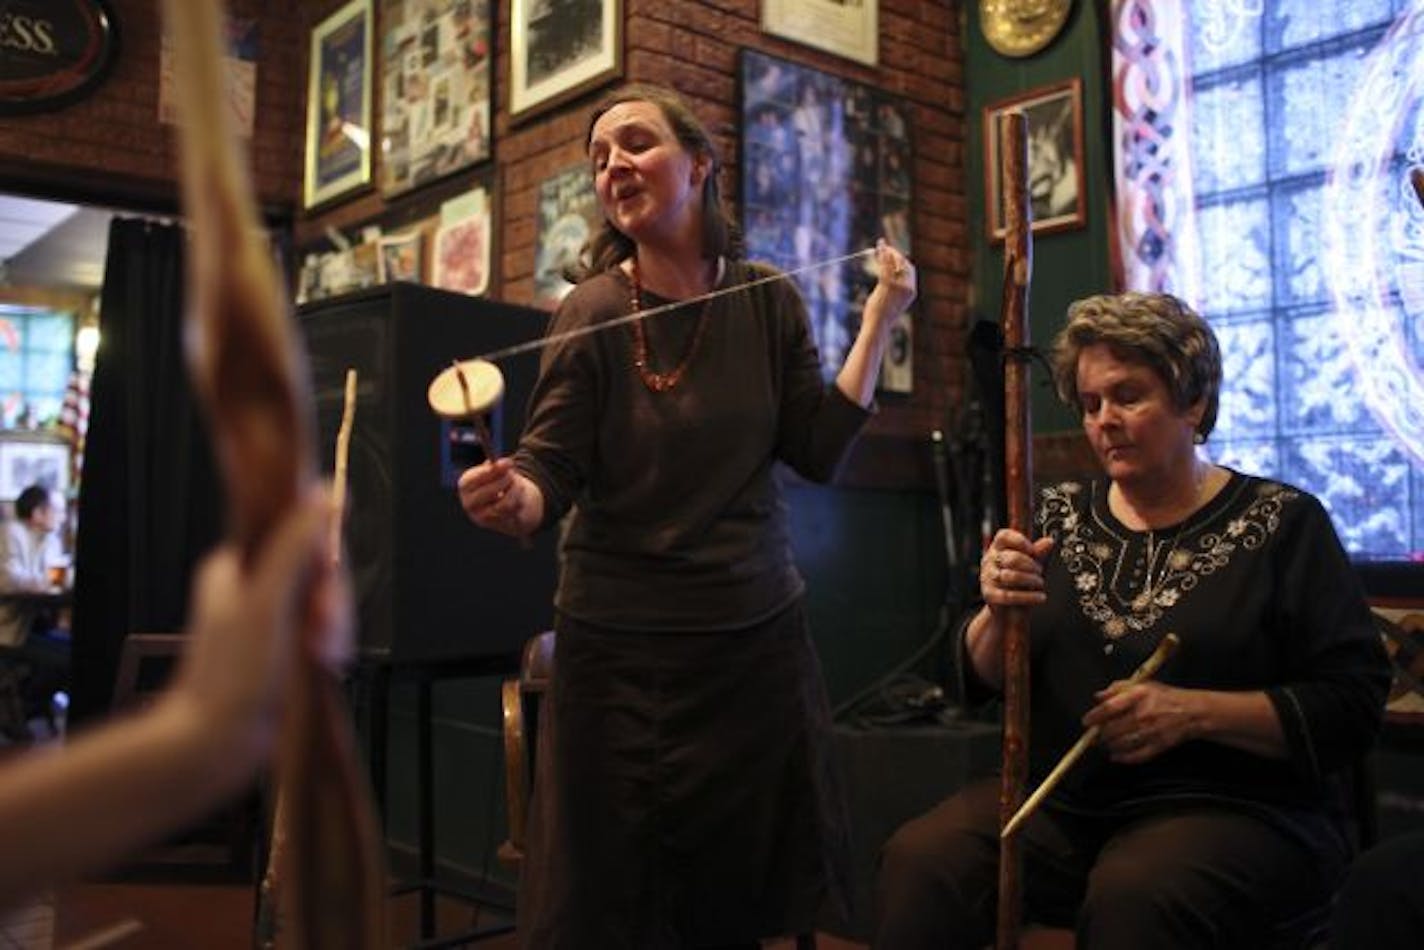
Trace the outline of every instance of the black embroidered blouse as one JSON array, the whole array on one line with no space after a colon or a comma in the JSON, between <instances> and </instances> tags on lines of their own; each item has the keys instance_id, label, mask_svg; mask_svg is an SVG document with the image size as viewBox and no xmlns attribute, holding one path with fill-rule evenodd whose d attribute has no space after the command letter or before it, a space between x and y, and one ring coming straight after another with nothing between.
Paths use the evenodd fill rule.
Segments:
<instances>
[{"instance_id":1,"label":"black embroidered blouse","mask_svg":"<svg viewBox=\"0 0 1424 950\"><path fill-rule=\"evenodd\" d=\"M1379 728L1390 670L1358 581L1325 510L1312 495L1286 484L1233 472L1227 485L1207 505L1180 524L1148 532L1128 530L1107 509L1108 480L1055 485L1042 491L1036 519L1042 532L1058 539L1044 570L1049 602L1032 612L1030 784L1039 782L1082 733L1081 718L1095 703L1094 692L1131 674L1168 632L1178 633L1182 645L1157 678L1186 689L1265 691L1282 722L1290 755L1279 761L1205 740L1188 741L1143 764L1113 764L1100 747L1091 748L1049 799L1055 807L1092 813L1122 814L1207 801L1261 813L1316 842L1340 827L1337 773L1365 753Z\"/></svg>"}]
</instances>

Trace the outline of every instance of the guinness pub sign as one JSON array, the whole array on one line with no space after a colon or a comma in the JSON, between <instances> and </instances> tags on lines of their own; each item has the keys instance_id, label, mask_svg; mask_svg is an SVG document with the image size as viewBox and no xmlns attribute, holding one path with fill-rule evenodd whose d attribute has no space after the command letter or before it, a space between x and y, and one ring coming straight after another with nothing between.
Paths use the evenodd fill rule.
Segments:
<instances>
[{"instance_id":1,"label":"guinness pub sign","mask_svg":"<svg viewBox=\"0 0 1424 950\"><path fill-rule=\"evenodd\" d=\"M84 96L101 80L115 57L117 42L114 19L103 0L0 0L0 115L54 110Z\"/></svg>"}]
</instances>

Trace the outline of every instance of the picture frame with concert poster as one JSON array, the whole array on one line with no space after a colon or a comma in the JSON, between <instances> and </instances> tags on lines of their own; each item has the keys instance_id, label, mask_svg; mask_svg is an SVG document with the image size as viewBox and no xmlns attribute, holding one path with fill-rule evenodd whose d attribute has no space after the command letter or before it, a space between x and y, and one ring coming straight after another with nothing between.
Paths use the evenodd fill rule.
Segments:
<instances>
[{"instance_id":1,"label":"picture frame with concert poster","mask_svg":"<svg viewBox=\"0 0 1424 950\"><path fill-rule=\"evenodd\" d=\"M1041 234L1085 227L1086 223L1082 83L1076 76L990 103L982 109L987 233L992 244L1003 241L1006 230L998 141L998 117L1011 110L1023 111L1027 119L1028 152L1027 167L1032 234Z\"/></svg>"},{"instance_id":2,"label":"picture frame with concert poster","mask_svg":"<svg viewBox=\"0 0 1424 950\"><path fill-rule=\"evenodd\" d=\"M393 197L491 158L491 143L493 37L490 0L443 0L434 4L409 0L381 0L381 158L378 181L383 196Z\"/></svg>"},{"instance_id":3,"label":"picture frame with concert poster","mask_svg":"<svg viewBox=\"0 0 1424 950\"><path fill-rule=\"evenodd\" d=\"M750 49L740 53L741 124L741 216L748 256L792 273L805 300L825 379L833 379L843 364L859 325L861 310L877 280L870 251L881 237L908 255L911 251L911 209L914 205L911 111L907 103L878 89ZM913 308L898 319L880 376L880 390L899 394L913 391Z\"/></svg>"},{"instance_id":4,"label":"picture frame with concert poster","mask_svg":"<svg viewBox=\"0 0 1424 950\"><path fill-rule=\"evenodd\" d=\"M311 33L304 177L304 205L308 209L334 200L370 184L372 174L371 148L372 118L371 58L373 17L370 0L351 0L316 26Z\"/></svg>"},{"instance_id":5,"label":"picture frame with concert poster","mask_svg":"<svg viewBox=\"0 0 1424 950\"><path fill-rule=\"evenodd\" d=\"M587 163L579 163L554 174L539 184L534 277L534 307L553 309L574 286L564 276L565 269L576 263L580 252L602 218Z\"/></svg>"},{"instance_id":6,"label":"picture frame with concert poster","mask_svg":"<svg viewBox=\"0 0 1424 950\"><path fill-rule=\"evenodd\" d=\"M519 122L566 102L620 76L623 70L623 0L510 0L510 70L508 110L512 121Z\"/></svg>"}]
</instances>

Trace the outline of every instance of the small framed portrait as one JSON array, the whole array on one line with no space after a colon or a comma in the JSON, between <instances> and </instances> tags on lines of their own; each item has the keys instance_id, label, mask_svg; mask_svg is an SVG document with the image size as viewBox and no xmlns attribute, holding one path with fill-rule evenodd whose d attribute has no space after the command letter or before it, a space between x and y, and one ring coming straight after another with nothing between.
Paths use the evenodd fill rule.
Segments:
<instances>
[{"instance_id":1,"label":"small framed portrait","mask_svg":"<svg viewBox=\"0 0 1424 950\"><path fill-rule=\"evenodd\" d=\"M403 234L383 236L379 240L379 278L382 283L400 281L421 283L423 274L423 233L416 230Z\"/></svg>"},{"instance_id":2,"label":"small framed portrait","mask_svg":"<svg viewBox=\"0 0 1424 950\"><path fill-rule=\"evenodd\" d=\"M304 189L305 208L323 204L369 184L372 177L371 147L372 129L371 60L373 19L370 0L350 0L312 30L308 89Z\"/></svg>"},{"instance_id":3,"label":"small framed portrait","mask_svg":"<svg viewBox=\"0 0 1424 950\"><path fill-rule=\"evenodd\" d=\"M578 96L623 74L622 0L511 0L509 112L512 121L521 121Z\"/></svg>"},{"instance_id":4,"label":"small framed portrait","mask_svg":"<svg viewBox=\"0 0 1424 950\"><path fill-rule=\"evenodd\" d=\"M1006 229L998 136L998 116L1009 111L1020 111L1026 116L1028 144L1027 175L1033 234L1085 227L1086 221L1083 113L1081 80L1075 77L985 105L983 115L985 193L987 197L986 221L991 242L1003 241Z\"/></svg>"},{"instance_id":5,"label":"small framed portrait","mask_svg":"<svg viewBox=\"0 0 1424 950\"><path fill-rule=\"evenodd\" d=\"M382 76L380 189L386 197L398 195L488 159L491 154L492 35L489 0L457 0L440 4L417 4L402 0L381 0L381 61Z\"/></svg>"}]
</instances>

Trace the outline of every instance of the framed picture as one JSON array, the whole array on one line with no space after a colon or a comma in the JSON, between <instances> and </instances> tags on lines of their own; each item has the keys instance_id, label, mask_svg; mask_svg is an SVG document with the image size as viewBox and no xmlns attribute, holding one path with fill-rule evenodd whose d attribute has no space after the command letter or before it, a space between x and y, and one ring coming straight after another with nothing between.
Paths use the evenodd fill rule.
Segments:
<instances>
[{"instance_id":1,"label":"framed picture","mask_svg":"<svg viewBox=\"0 0 1424 950\"><path fill-rule=\"evenodd\" d=\"M578 164L559 172L544 180L539 187L534 278L534 306L552 310L573 287L563 276L565 268L576 263L581 250L602 217L587 164Z\"/></svg>"},{"instance_id":2,"label":"framed picture","mask_svg":"<svg viewBox=\"0 0 1424 950\"><path fill-rule=\"evenodd\" d=\"M20 431L0 433L0 501L13 502L23 490L32 485L39 484L53 493L67 494L70 484L71 444L62 437L43 433Z\"/></svg>"},{"instance_id":3,"label":"framed picture","mask_svg":"<svg viewBox=\"0 0 1424 950\"><path fill-rule=\"evenodd\" d=\"M441 3L418 3L411 0L381 0L381 158L378 183L384 196L395 196L491 157L492 37L489 0L447 0Z\"/></svg>"},{"instance_id":4,"label":"framed picture","mask_svg":"<svg viewBox=\"0 0 1424 950\"><path fill-rule=\"evenodd\" d=\"M304 205L308 208L333 200L371 182L371 74L372 18L370 0L351 0L312 30L309 69L304 187Z\"/></svg>"},{"instance_id":5,"label":"framed picture","mask_svg":"<svg viewBox=\"0 0 1424 950\"><path fill-rule=\"evenodd\" d=\"M910 209L913 205L913 151L906 105L874 88L744 48L740 65L743 146L741 150L741 213L748 256L794 272L806 305L827 381L839 372L857 329L864 304L877 280L869 250L882 237L904 252L910 253ZM881 374L881 388L897 392L908 392L913 375L913 334L907 313Z\"/></svg>"},{"instance_id":6,"label":"framed picture","mask_svg":"<svg viewBox=\"0 0 1424 950\"><path fill-rule=\"evenodd\" d=\"M433 257L433 285L446 290L478 296L488 289L491 255L491 213L484 188L477 188L467 194L448 201L442 207L441 222L435 234Z\"/></svg>"},{"instance_id":7,"label":"framed picture","mask_svg":"<svg viewBox=\"0 0 1424 950\"><path fill-rule=\"evenodd\" d=\"M878 63L878 0L858 0L852 3L845 0L761 0L761 26L764 31L790 40L873 66Z\"/></svg>"},{"instance_id":8,"label":"framed picture","mask_svg":"<svg viewBox=\"0 0 1424 950\"><path fill-rule=\"evenodd\" d=\"M423 272L423 236L421 231L417 230L403 234L383 236L378 240L379 250L379 278L382 283L397 281L422 282Z\"/></svg>"},{"instance_id":9,"label":"framed picture","mask_svg":"<svg viewBox=\"0 0 1424 950\"><path fill-rule=\"evenodd\" d=\"M1026 115L1028 141L1027 176L1033 233L1061 231L1086 225L1083 113L1081 81L1075 77L986 105L983 112L985 194L989 197L986 218L991 242L1003 241L1006 229L998 143L998 116L1013 109Z\"/></svg>"},{"instance_id":10,"label":"framed picture","mask_svg":"<svg viewBox=\"0 0 1424 950\"><path fill-rule=\"evenodd\" d=\"M511 16L509 112L512 120L520 121L599 86L622 74L622 0L511 0Z\"/></svg>"}]
</instances>

